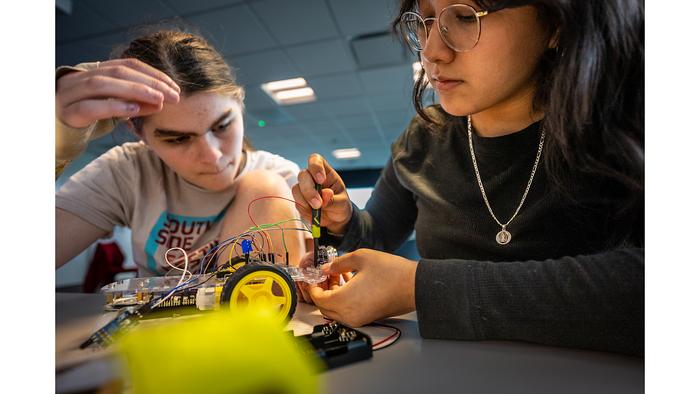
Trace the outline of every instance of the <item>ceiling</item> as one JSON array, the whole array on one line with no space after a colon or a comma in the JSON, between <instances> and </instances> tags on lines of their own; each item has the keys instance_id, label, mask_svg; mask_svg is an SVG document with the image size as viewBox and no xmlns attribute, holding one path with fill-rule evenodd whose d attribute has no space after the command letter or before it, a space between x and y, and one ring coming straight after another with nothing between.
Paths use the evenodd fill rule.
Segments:
<instances>
[{"instance_id":1,"label":"ceiling","mask_svg":"<svg viewBox=\"0 0 700 394\"><path fill-rule=\"evenodd\" d=\"M389 156L390 143L403 131L414 113L411 103L412 75L412 57L388 31L398 5L396 0L221 0L198 1L177 0L73 0L56 2L56 66L107 59L115 45L127 43L135 27L165 19L179 18L180 22L198 29L226 58L236 71L238 80L246 89L246 133L256 147L279 154L304 166L309 153L320 152L338 169L378 168L384 165ZM262 82L303 76L316 93L317 102L280 107L259 88ZM337 161L330 155L334 149L357 147L363 153L359 159ZM90 145L90 154L96 155L122 140L111 137ZM266 127L258 127L258 120L266 121ZM61 10L67 7L71 8L70 15Z\"/></svg>"}]
</instances>

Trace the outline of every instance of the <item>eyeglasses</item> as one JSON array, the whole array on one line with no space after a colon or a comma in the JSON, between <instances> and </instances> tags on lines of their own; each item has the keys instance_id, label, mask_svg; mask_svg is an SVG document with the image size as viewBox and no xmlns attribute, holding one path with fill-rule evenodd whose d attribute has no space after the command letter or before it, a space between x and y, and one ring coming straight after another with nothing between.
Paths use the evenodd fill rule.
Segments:
<instances>
[{"instance_id":1,"label":"eyeglasses","mask_svg":"<svg viewBox=\"0 0 700 394\"><path fill-rule=\"evenodd\" d=\"M424 51L433 23L437 20L439 34L446 45L456 52L463 52L471 50L478 43L481 32L480 18L481 18L500 9L477 11L471 6L464 4L454 4L444 8L439 14L437 18L433 17L423 18L415 12L406 12L401 16L399 24L402 35L409 47L417 52Z\"/></svg>"}]
</instances>

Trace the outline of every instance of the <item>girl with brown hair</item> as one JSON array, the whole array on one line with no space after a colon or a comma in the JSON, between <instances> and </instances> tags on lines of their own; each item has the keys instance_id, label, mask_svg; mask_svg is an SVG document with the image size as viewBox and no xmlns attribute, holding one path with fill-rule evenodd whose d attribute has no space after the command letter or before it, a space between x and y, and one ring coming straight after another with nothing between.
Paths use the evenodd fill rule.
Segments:
<instances>
[{"instance_id":1,"label":"girl with brown hair","mask_svg":"<svg viewBox=\"0 0 700 394\"><path fill-rule=\"evenodd\" d=\"M163 254L172 247L181 247L191 254L190 271L195 267L197 257L201 257L219 241L243 232L253 225L247 213L249 204L255 197L271 195L292 198L290 188L296 181L297 165L277 155L253 149L245 140L243 126L244 90L236 82L230 67L219 53L201 37L180 31L162 30L134 39L117 59L58 68L56 85L56 140L57 172L81 152L89 140L111 131L117 122L124 121L140 140L114 147L71 177L56 194L56 265L61 266L96 240L108 234L114 226L131 227L134 258L141 276L162 275L170 270ZM256 223L267 223L299 217L291 203L277 199L270 199L251 206ZM285 237L290 263L295 264L304 250L303 236L298 231L286 231ZM266 247L276 251L282 250L281 232L270 232L272 244Z\"/></svg>"}]
</instances>

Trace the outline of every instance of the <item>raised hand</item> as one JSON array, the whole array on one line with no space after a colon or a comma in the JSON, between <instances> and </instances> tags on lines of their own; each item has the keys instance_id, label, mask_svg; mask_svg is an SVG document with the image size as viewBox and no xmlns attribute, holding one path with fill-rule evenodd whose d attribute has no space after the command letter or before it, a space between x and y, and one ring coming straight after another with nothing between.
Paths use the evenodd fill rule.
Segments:
<instances>
[{"instance_id":1,"label":"raised hand","mask_svg":"<svg viewBox=\"0 0 700 394\"><path fill-rule=\"evenodd\" d=\"M75 128L83 128L99 120L117 117L135 117L148 115L160 111L165 103L175 103L179 102L180 87L164 73L137 59L116 59L98 63L98 67L85 71L68 73L56 81L56 117L66 125Z\"/></svg>"}]
</instances>

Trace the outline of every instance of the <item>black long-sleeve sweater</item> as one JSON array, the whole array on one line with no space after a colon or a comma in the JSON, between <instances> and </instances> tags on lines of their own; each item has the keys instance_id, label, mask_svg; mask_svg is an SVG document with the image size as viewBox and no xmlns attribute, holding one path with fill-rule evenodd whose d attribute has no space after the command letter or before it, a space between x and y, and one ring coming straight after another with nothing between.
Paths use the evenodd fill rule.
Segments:
<instances>
[{"instance_id":1,"label":"black long-sleeve sweater","mask_svg":"<svg viewBox=\"0 0 700 394\"><path fill-rule=\"evenodd\" d=\"M401 245L415 228L417 246L421 259L418 264L415 284L416 304L420 333L425 338L476 340L492 339L519 340L551 345L593 349L643 355L644 286L643 213L639 211L637 223L619 220L614 211L621 197L616 187L599 179L582 177L571 186L577 202L561 198L548 187L545 167L540 167L522 209L508 227L513 240L506 245L499 245L495 238L500 227L489 214L481 195L470 156L465 121L459 120L437 132L429 130L421 119L415 118L393 145L391 158L381 175L364 211L355 207L348 229L338 248L347 251L364 247L391 252ZM473 135L475 152L485 190L496 216L504 223L510 218L521 199L535 160L540 134L539 122L519 132L502 137L486 138ZM431 108L431 115L449 118L444 112ZM330 237L323 242L334 243Z\"/></svg>"}]
</instances>

